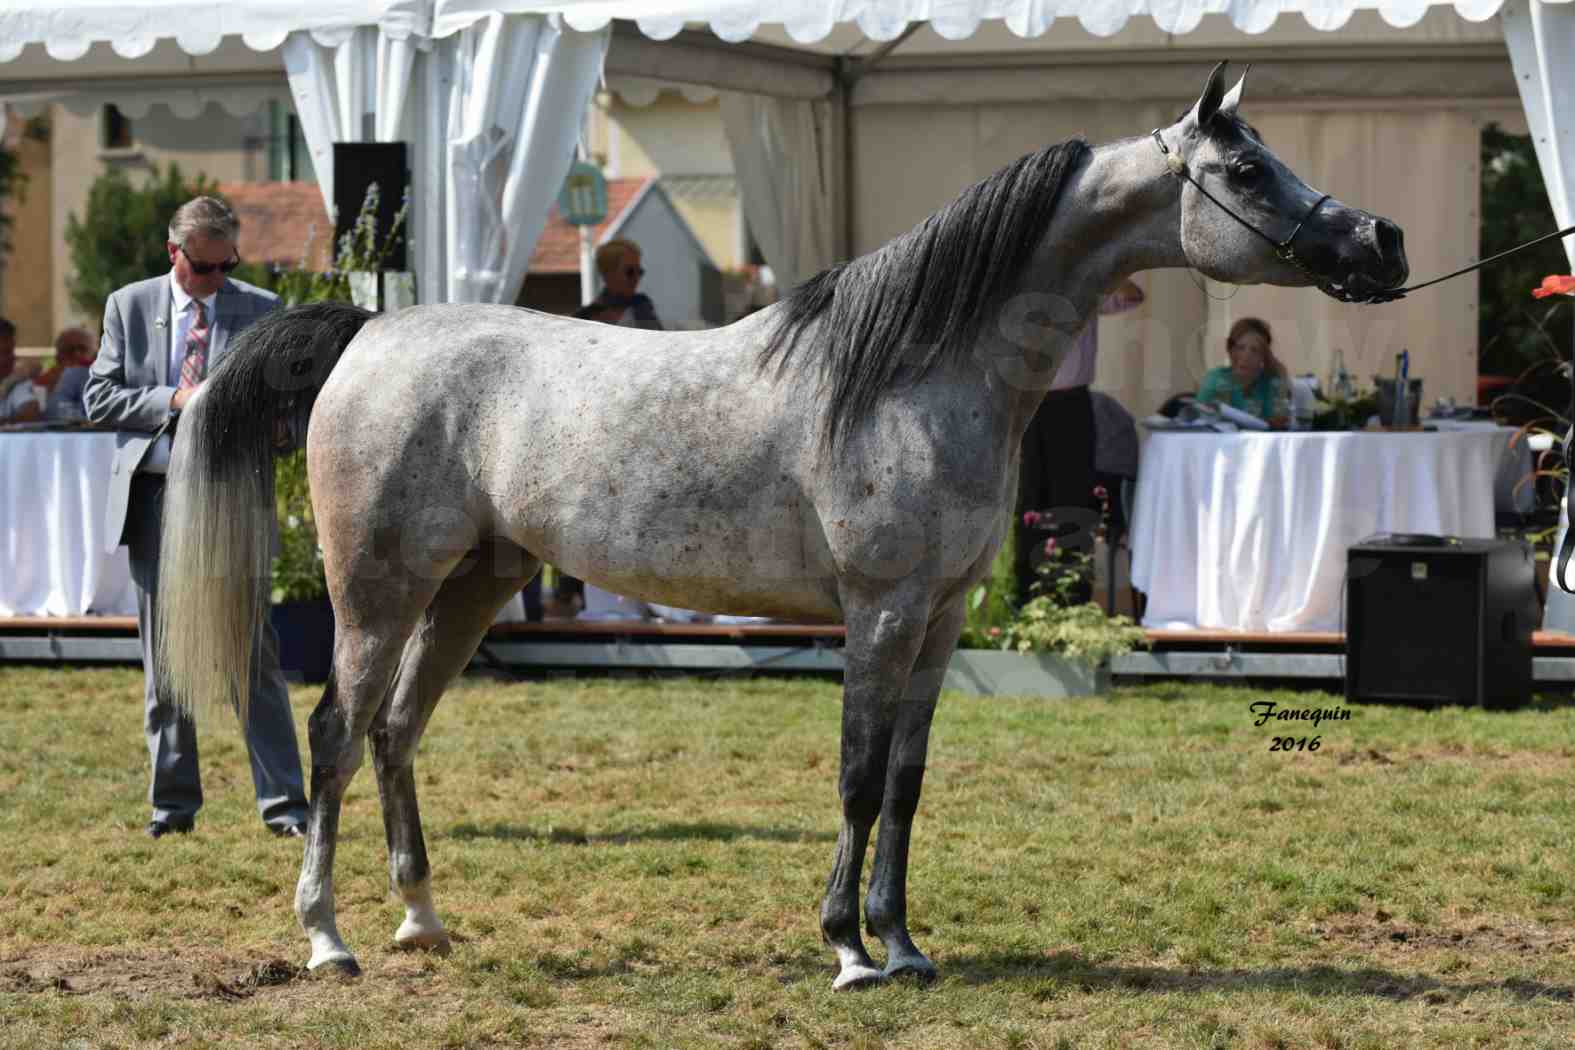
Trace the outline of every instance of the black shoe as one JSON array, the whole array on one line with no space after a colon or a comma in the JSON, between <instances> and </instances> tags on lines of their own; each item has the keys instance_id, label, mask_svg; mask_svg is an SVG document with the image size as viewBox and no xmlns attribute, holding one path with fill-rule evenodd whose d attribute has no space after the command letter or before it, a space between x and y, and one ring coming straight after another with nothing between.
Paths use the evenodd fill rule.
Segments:
<instances>
[{"instance_id":1,"label":"black shoe","mask_svg":"<svg viewBox=\"0 0 1575 1050\"><path fill-rule=\"evenodd\" d=\"M298 839L306 838L306 826L302 823L293 823L275 827L270 825L270 829L276 837Z\"/></svg>"},{"instance_id":2,"label":"black shoe","mask_svg":"<svg viewBox=\"0 0 1575 1050\"><path fill-rule=\"evenodd\" d=\"M190 818L170 818L168 819L156 819L150 820L146 827L146 834L152 838L157 839L171 833L185 834L191 832L194 827L194 820Z\"/></svg>"}]
</instances>

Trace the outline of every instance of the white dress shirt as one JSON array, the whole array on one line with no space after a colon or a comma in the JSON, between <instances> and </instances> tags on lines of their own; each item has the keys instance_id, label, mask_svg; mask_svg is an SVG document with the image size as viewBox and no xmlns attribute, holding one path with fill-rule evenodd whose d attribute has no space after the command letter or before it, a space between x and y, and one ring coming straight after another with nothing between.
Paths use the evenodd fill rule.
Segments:
<instances>
[{"instance_id":1,"label":"white dress shirt","mask_svg":"<svg viewBox=\"0 0 1575 1050\"><path fill-rule=\"evenodd\" d=\"M168 350L168 375L173 386L178 388L182 366L186 355L186 341L195 313L193 306L195 300L181 288L172 269L169 277L172 291L170 322L168 326L171 334ZM172 439L164 434L153 446L144 460L139 472L163 474L167 472ZM215 307L217 292L201 299L209 326L209 342L210 354L214 342L213 333L216 327Z\"/></svg>"}]
</instances>

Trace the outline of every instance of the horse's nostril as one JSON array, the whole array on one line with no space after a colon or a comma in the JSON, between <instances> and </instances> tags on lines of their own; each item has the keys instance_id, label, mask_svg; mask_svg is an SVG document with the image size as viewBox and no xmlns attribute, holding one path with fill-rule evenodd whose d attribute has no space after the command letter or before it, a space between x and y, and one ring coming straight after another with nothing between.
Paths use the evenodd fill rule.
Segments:
<instances>
[{"instance_id":1,"label":"horse's nostril","mask_svg":"<svg viewBox=\"0 0 1575 1050\"><path fill-rule=\"evenodd\" d=\"M1377 219L1376 224L1377 245L1381 258L1392 267L1398 267L1408 272L1403 241L1403 232L1396 224L1384 219Z\"/></svg>"}]
</instances>

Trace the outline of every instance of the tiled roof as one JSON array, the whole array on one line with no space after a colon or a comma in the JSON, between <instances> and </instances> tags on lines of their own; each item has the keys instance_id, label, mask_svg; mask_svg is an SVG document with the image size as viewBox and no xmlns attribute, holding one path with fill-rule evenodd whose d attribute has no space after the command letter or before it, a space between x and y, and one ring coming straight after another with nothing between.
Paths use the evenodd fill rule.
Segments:
<instances>
[{"instance_id":1,"label":"tiled roof","mask_svg":"<svg viewBox=\"0 0 1575 1050\"><path fill-rule=\"evenodd\" d=\"M241 258L248 261L296 266L306 257L308 269L324 270L330 265L333 227L326 210L319 185L314 182L249 182L221 184L219 191L235 210L241 222L238 249Z\"/></svg>"},{"instance_id":2,"label":"tiled roof","mask_svg":"<svg viewBox=\"0 0 1575 1050\"><path fill-rule=\"evenodd\" d=\"M262 183L225 183L219 187L221 195L230 202L242 222L238 249L243 260L294 266L300 261L310 238L309 268L325 269L329 266L333 230L317 183L293 182L266 182ZM528 271L533 274L577 274L580 268L578 228L562 220L555 204L531 259ZM591 228L593 245L608 231L654 178L608 179L608 214L603 223Z\"/></svg>"},{"instance_id":3,"label":"tiled roof","mask_svg":"<svg viewBox=\"0 0 1575 1050\"><path fill-rule=\"evenodd\" d=\"M530 261L528 272L532 274L578 274L580 270L578 227L563 221L555 204ZM592 245L597 244L608 228L612 226L654 177L641 178L607 179L608 210L606 219L600 224L591 228Z\"/></svg>"}]
</instances>

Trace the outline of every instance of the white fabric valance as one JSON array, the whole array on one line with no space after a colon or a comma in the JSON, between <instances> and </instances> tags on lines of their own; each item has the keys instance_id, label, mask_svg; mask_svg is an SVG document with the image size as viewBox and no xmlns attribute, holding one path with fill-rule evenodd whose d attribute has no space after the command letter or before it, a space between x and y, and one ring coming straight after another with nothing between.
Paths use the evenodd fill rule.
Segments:
<instances>
[{"instance_id":1,"label":"white fabric valance","mask_svg":"<svg viewBox=\"0 0 1575 1050\"><path fill-rule=\"evenodd\" d=\"M43 44L52 58L63 61L80 59L94 42L107 42L120 57L137 58L148 53L159 39L173 38L187 54L200 55L211 53L225 36L238 35L255 51L277 49L291 32L311 32L325 45L339 44L357 26L376 26L393 39L429 34L432 0L247 0L228 4L199 0L7 0L0 7L0 62L14 60L28 44Z\"/></svg>"},{"instance_id":2,"label":"white fabric valance","mask_svg":"<svg viewBox=\"0 0 1575 1050\"><path fill-rule=\"evenodd\" d=\"M985 21L999 21L1020 38L1039 38L1058 20L1073 20L1100 38L1116 33L1133 17L1149 17L1166 34L1184 34L1196 29L1205 15L1225 15L1241 31L1255 35L1269 29L1282 14L1298 14L1317 30L1341 29L1357 10L1374 10L1392 27L1414 26L1432 6L1449 7L1467 21L1482 22L1498 14L1506 0L1048 0L648 0L246 0L225 5L202 0L7 0L0 7L0 62L14 60L28 44L41 44L57 61L80 59L94 42L107 42L122 58L145 56L159 39L174 39L187 54L206 55L226 36L240 36L252 50L277 49L292 32L309 32L322 46L340 45L356 27L373 26L389 39L451 36L496 14L559 14L568 28L593 33L616 19L633 21L651 39L670 39L688 25L707 25L722 41L745 41L763 25L780 26L799 45L824 40L838 24L851 23L873 41L893 40L914 22L926 22L945 40L970 38ZM1566 5L1572 0L1543 0Z\"/></svg>"},{"instance_id":3,"label":"white fabric valance","mask_svg":"<svg viewBox=\"0 0 1575 1050\"><path fill-rule=\"evenodd\" d=\"M1281 14L1301 14L1312 27L1329 32L1342 27L1357 10L1376 10L1387 23L1398 28L1416 24L1434 0L879 0L863 3L840 0L558 0L435 0L433 35L453 33L492 12L561 13L569 26L585 31L601 28L614 19L633 20L648 37L667 40L691 23L706 24L723 41L747 40L763 24L782 24L792 40L805 45L825 38L839 22L853 22L870 40L887 41L899 36L912 23L926 21L942 37L959 41L973 35L985 20L1001 20L1018 37L1042 36L1058 18L1076 19L1091 35L1108 36L1118 32L1132 16L1149 16L1165 33L1190 33L1206 14L1226 14L1242 32L1255 34L1267 31ZM1484 21L1497 13L1505 0L1455 0L1447 5L1468 21Z\"/></svg>"}]
</instances>

